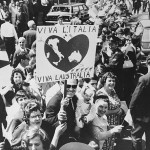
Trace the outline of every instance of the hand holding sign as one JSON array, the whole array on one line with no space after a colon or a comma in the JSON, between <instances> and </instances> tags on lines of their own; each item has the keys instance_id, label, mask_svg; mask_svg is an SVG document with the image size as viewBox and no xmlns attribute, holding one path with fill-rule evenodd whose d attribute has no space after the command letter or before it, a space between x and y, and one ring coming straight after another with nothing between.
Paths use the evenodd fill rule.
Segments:
<instances>
[{"instance_id":1,"label":"hand holding sign","mask_svg":"<svg viewBox=\"0 0 150 150\"><path fill-rule=\"evenodd\" d=\"M69 98L67 97L63 99L62 98L60 110L58 114L58 119L60 122L60 124L66 122L67 118L66 108L68 107L69 103Z\"/></svg>"}]
</instances>

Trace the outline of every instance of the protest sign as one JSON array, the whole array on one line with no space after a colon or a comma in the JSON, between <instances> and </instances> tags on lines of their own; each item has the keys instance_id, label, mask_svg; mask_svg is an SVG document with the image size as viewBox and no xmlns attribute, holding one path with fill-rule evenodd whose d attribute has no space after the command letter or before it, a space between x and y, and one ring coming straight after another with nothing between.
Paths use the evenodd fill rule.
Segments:
<instances>
[{"instance_id":1,"label":"protest sign","mask_svg":"<svg viewBox=\"0 0 150 150\"><path fill-rule=\"evenodd\" d=\"M38 26L37 28L37 32L36 55L36 60L37 76L36 78L37 82L42 83L56 81L71 79L86 78L88 78L93 77L96 47L98 32L98 26L90 25L57 25L55 26Z\"/></svg>"}]
</instances>

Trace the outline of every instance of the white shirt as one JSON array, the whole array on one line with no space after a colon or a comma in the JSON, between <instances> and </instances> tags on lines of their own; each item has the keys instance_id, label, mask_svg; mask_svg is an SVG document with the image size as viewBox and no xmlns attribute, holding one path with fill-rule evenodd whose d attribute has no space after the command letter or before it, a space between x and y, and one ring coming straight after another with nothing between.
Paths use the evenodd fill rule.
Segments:
<instances>
[{"instance_id":1,"label":"white shirt","mask_svg":"<svg viewBox=\"0 0 150 150\"><path fill-rule=\"evenodd\" d=\"M3 37L15 37L16 40L18 40L18 37L16 31L14 27L11 23L7 22L6 22L2 24L1 27L1 37L3 40Z\"/></svg>"}]
</instances>

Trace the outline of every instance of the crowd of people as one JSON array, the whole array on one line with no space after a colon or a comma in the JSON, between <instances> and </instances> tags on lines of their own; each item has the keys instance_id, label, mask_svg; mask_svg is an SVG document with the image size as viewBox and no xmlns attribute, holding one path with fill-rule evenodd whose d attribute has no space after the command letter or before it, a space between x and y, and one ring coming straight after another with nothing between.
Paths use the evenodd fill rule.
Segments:
<instances>
[{"instance_id":1,"label":"crowd of people","mask_svg":"<svg viewBox=\"0 0 150 150\"><path fill-rule=\"evenodd\" d=\"M150 57L147 58L146 63L148 67L147 74L142 76L137 84L136 76L139 69L139 65L141 57L140 46L140 41L141 31L135 32L137 27L133 29L127 25L132 14L129 10L124 0L112 1L104 1L103 4L99 0L88 5L90 18L86 22L82 22L79 17L81 12L78 12L71 21L71 25L98 25L99 29L96 48L94 72L93 77L81 79L71 79L64 81L49 83L36 83L36 40L37 12L32 13L30 1L14 1L12 0L8 7L3 1L3 9L1 5L0 11L4 13L1 23L1 37L4 42L10 65L13 68L9 85L4 86L0 94L0 150L15 150L19 149L36 150L57 150L67 143L72 142L78 142L83 143L96 150L116 150L116 145L118 142L117 133L120 133L125 126L123 124L127 109L131 108L131 115L133 119L134 127L132 134L134 150L141 150L141 141L144 131L146 136L146 150L150 150L149 138L149 132L150 116L148 99L149 95L149 79ZM7 116L6 107L14 107L15 114L11 119L7 120ZM58 25L63 25L61 16L58 16ZM2 124L6 131L3 137ZM38 1L34 0L33 5ZM44 8L48 5L43 5L43 10Z\"/></svg>"}]
</instances>

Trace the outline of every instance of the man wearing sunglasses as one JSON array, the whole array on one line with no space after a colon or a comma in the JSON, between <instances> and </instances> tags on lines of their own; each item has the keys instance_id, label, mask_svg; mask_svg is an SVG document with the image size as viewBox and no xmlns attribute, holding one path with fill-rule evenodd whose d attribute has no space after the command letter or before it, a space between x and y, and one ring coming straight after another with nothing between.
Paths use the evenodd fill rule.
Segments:
<instances>
[{"instance_id":1,"label":"man wearing sunglasses","mask_svg":"<svg viewBox=\"0 0 150 150\"><path fill-rule=\"evenodd\" d=\"M67 97L63 98L64 88L64 83L63 85L61 81L60 83L60 87L61 87L59 91L50 99L47 105L46 112L46 120L56 128L59 124L63 122L67 122L67 129L62 136L59 141L58 146L59 147L70 141L73 141L74 138L76 138L75 129L76 125L75 120L75 114L77 99L76 95L75 95L77 87L78 81L75 79L69 79L71 80L67 80L66 89L66 96Z\"/></svg>"}]
</instances>

